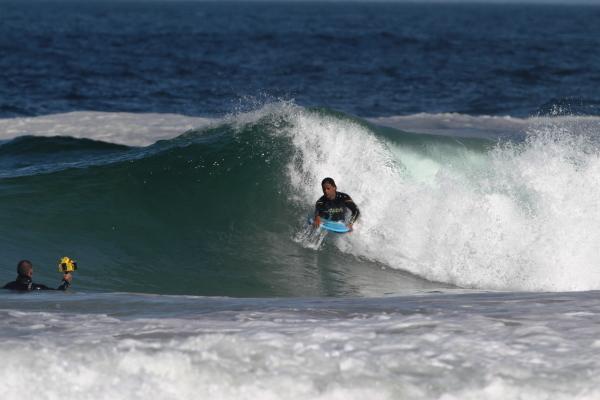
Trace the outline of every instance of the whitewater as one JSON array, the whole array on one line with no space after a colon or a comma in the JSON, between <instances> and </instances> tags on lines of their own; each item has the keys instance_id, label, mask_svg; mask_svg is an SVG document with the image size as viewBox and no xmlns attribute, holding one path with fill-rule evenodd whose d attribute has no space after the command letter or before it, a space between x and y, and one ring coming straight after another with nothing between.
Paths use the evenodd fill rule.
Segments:
<instances>
[{"instance_id":1,"label":"whitewater","mask_svg":"<svg viewBox=\"0 0 600 400\"><path fill-rule=\"evenodd\" d=\"M5 399L21 399L24 387L42 399L93 399L109 397L116 399L172 399L205 397L219 399L521 399L598 399L600 346L596 333L600 317L599 292L534 294L514 293L464 293L426 294L385 298L330 299L244 299L95 293L13 295L1 294L0 389Z\"/></svg>"},{"instance_id":2,"label":"whitewater","mask_svg":"<svg viewBox=\"0 0 600 400\"><path fill-rule=\"evenodd\" d=\"M55 253L67 248L84 261L71 293L35 293L29 296L0 292L0 391L4 399L21 399L23 386L43 399L149 398L172 399L203 397L219 399L598 399L600 346L596 336L600 315L598 262L600 234L598 118L569 116L519 118L431 114L363 119L327 110L302 108L291 102L277 102L250 112L209 119L174 115L82 112L0 120L1 146L15 160L2 165L3 238L20 217L21 193L32 192L51 210L71 208L70 197L54 187L85 177L84 189L73 183L76 199L91 209L105 204L101 193L128 199L111 207L123 207L108 233L103 230L115 211L105 209L98 218L79 214L68 222L62 245L51 229L40 228L30 239L40 264L52 264L44 243ZM296 238L319 193L319 181L325 176L335 177L339 189L352 195L362 212L352 235L328 237L318 250ZM249 213L217 218L215 209L178 200L206 192L204 186L243 197ZM74 138L77 151L107 154L66 164L63 156L41 162L30 149L45 138L63 154L73 154L56 135ZM178 253L192 260L173 276L168 259ZM259 215L265 201L279 221L245 217ZM152 216L153 202L172 201L164 215ZM40 265L37 280L51 282L56 273ZM211 291L214 273L222 278L215 290L232 295L215 297ZM188 241L198 223L210 233ZM189 250L211 237L215 240L197 254ZM9 253L22 249L15 238L4 245ZM170 288L172 280L183 281L184 294ZM184 192L182 185L200 181L199 188ZM133 230L137 223L131 214L143 220L144 232ZM137 193L132 179L148 178ZM1 275L6 282L14 277L7 267ZM253 273L251 280L238 282L236 277ZM170 218L177 221L173 230L163 222Z\"/></svg>"}]
</instances>

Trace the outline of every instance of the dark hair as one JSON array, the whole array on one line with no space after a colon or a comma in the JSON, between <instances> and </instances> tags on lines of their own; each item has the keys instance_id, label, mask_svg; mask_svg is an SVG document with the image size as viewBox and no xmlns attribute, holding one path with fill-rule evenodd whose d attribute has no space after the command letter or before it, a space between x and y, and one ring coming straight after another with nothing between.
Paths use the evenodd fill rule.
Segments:
<instances>
[{"instance_id":1,"label":"dark hair","mask_svg":"<svg viewBox=\"0 0 600 400\"><path fill-rule=\"evenodd\" d=\"M321 186L323 186L327 183L328 183L334 187L338 188L337 187L333 179L334 178L327 177L323 179L321 183Z\"/></svg>"},{"instance_id":2,"label":"dark hair","mask_svg":"<svg viewBox=\"0 0 600 400\"><path fill-rule=\"evenodd\" d=\"M17 267L17 271L18 275L23 276L24 276L33 268L32 263L28 260L22 260L18 262Z\"/></svg>"}]
</instances>

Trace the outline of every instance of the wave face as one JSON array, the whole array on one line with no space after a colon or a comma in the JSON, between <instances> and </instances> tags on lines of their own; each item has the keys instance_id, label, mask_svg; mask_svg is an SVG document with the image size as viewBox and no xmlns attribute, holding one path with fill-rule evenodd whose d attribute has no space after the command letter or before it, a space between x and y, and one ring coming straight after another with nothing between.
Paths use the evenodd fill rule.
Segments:
<instances>
[{"instance_id":1,"label":"wave face","mask_svg":"<svg viewBox=\"0 0 600 400\"><path fill-rule=\"evenodd\" d=\"M485 134L486 118L471 120L470 125L480 123L482 134L469 138L405 132L326 110L305 109L290 103L274 103L250 113L231 116L143 148L99 142L90 134L87 139L23 137L5 140L0 146L0 205L2 209L0 229L6 260L33 259L39 280L50 280L56 259L65 253L79 260L78 287L106 290L241 296L283 296L364 295L447 285L483 289L550 291L599 289L600 235L600 155L596 125L576 118L524 121L521 139L500 139ZM339 189L352 195L363 213L352 235L326 238L323 248L315 250L298 238L305 219L320 194L319 182L327 175L335 178ZM5 267L4 279L13 278Z\"/></svg>"}]
</instances>

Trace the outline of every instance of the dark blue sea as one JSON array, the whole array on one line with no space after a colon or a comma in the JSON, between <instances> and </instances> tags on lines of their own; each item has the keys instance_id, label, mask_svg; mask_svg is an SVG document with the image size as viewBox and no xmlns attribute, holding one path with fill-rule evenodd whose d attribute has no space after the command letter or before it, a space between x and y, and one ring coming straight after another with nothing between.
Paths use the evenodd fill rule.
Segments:
<instances>
[{"instance_id":1,"label":"dark blue sea","mask_svg":"<svg viewBox=\"0 0 600 400\"><path fill-rule=\"evenodd\" d=\"M56 288L62 279L56 262L65 255L79 262L68 292L0 293L0 400L22 400L29 392L42 399L316 399L320 400L353 399L600 399L600 62L600 6L353 2L0 1L0 285L15 278L17 261L30 258L34 266L34 281ZM362 212L351 233L337 234L316 230L307 224L325 176L334 177L339 190L351 195Z\"/></svg>"},{"instance_id":2,"label":"dark blue sea","mask_svg":"<svg viewBox=\"0 0 600 400\"><path fill-rule=\"evenodd\" d=\"M600 8L591 6L364 3L272 2L21 2L0 3L0 117L30 116L79 110L175 113L204 116L220 115L248 106L248 98L293 98L300 106L325 107L363 117L449 112L494 115L528 116L546 112L556 105L563 105L575 113L597 114L600 101L596 87L599 83Z\"/></svg>"}]
</instances>

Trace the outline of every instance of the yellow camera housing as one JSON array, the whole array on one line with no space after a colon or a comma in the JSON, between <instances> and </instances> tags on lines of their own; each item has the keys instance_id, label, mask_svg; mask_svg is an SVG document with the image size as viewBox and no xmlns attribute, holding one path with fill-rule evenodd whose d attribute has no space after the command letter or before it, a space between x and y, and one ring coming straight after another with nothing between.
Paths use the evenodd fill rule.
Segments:
<instances>
[{"instance_id":1,"label":"yellow camera housing","mask_svg":"<svg viewBox=\"0 0 600 400\"><path fill-rule=\"evenodd\" d=\"M74 271L77 270L77 261L73 260L68 257L63 257L59 260L58 267L58 271L64 273L69 273Z\"/></svg>"}]
</instances>

